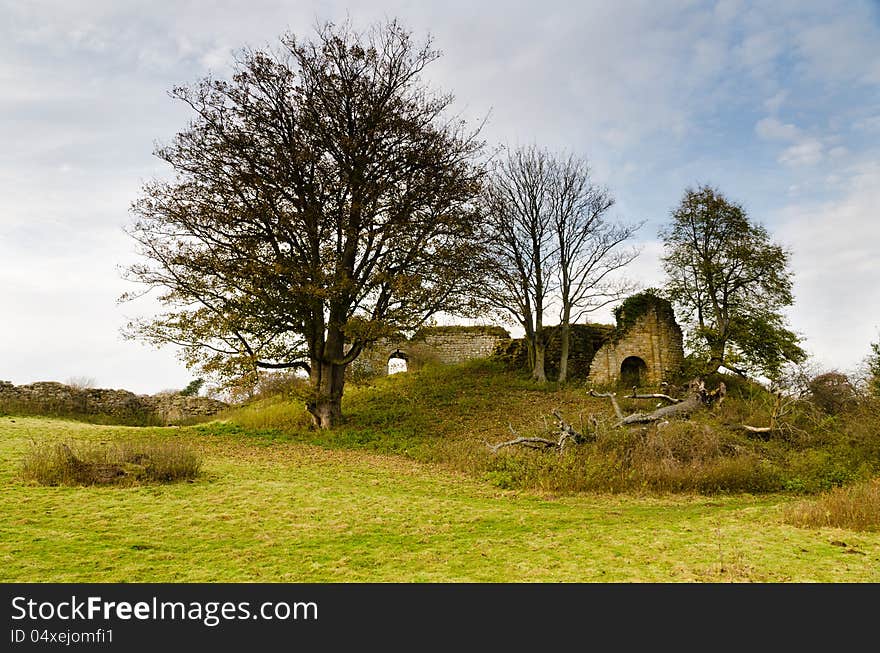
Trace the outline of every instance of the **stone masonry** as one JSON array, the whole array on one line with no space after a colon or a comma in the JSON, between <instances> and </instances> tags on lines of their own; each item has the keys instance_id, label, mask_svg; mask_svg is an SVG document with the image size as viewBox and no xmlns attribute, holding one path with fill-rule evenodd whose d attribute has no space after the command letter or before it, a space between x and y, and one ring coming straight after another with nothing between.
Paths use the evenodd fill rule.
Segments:
<instances>
[{"instance_id":1,"label":"stone masonry","mask_svg":"<svg viewBox=\"0 0 880 653\"><path fill-rule=\"evenodd\" d=\"M608 384L626 380L622 378L629 373L635 385L647 386L656 385L667 380L680 369L684 360L682 332L675 320L662 318L656 309L652 307L635 319L631 326L604 344L596 353L590 366L589 379L596 384Z\"/></svg>"},{"instance_id":2,"label":"stone masonry","mask_svg":"<svg viewBox=\"0 0 880 653\"><path fill-rule=\"evenodd\" d=\"M228 406L223 402L204 397L167 394L151 395L138 395L125 390L101 389L82 389L55 382L40 382L18 386L6 381L0 381L0 409L11 410L20 409L49 414L70 414L103 415L122 420L139 421L160 424L172 424L194 418L216 414Z\"/></svg>"},{"instance_id":3,"label":"stone masonry","mask_svg":"<svg viewBox=\"0 0 880 653\"><path fill-rule=\"evenodd\" d=\"M409 339L402 334L396 338L383 338L367 348L355 362L355 366L366 372L381 375L387 374L388 360L396 357L405 359L409 368L414 369L427 362L435 362L445 364L458 363L477 358L489 357L498 343L510 339L509 333L500 327L462 326L452 327L427 327L420 330Z\"/></svg>"}]
</instances>

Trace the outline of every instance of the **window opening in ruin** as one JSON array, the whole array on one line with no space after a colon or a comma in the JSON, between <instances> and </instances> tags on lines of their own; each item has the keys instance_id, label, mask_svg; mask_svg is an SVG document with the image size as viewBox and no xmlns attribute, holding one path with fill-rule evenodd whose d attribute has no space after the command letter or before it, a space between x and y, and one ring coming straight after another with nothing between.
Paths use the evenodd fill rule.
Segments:
<instances>
[{"instance_id":1,"label":"window opening in ruin","mask_svg":"<svg viewBox=\"0 0 880 653\"><path fill-rule=\"evenodd\" d=\"M387 372L389 375L407 371L408 367L408 356L398 349L389 356Z\"/></svg>"},{"instance_id":2,"label":"window opening in ruin","mask_svg":"<svg viewBox=\"0 0 880 653\"><path fill-rule=\"evenodd\" d=\"M625 387L641 387L647 382L647 366L645 362L642 358L635 356L625 358L621 365L620 383Z\"/></svg>"}]
</instances>

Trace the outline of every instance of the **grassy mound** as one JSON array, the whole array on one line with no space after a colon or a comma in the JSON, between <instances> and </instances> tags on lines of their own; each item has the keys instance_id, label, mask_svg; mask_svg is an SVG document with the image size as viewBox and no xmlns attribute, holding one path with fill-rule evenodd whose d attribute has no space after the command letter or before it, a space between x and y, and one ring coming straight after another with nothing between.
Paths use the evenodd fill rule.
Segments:
<instances>
[{"instance_id":1,"label":"grassy mound","mask_svg":"<svg viewBox=\"0 0 880 653\"><path fill-rule=\"evenodd\" d=\"M880 429L875 406L862 405L833 416L805 402L787 418L785 429L767 439L743 431L741 424L767 425L774 398L759 387L726 378L731 393L719 409L697 414L690 420L631 430L612 429L613 416L607 400L590 397L582 384L539 386L497 363L481 360L455 366L428 366L423 369L348 386L344 402L345 423L330 432L310 430L308 417L299 398L272 395L224 415L222 420L195 428L204 433L235 435L264 441L291 440L335 448L364 449L382 453L400 454L484 479L504 489L527 488L556 493L593 492L770 492L817 493L880 474ZM552 410L557 409L577 428L586 429L591 415L598 418L597 441L558 454L508 448L493 455L485 445L512 438L512 431L522 435L545 435ZM654 404L641 400L621 400L625 413L651 409Z\"/></svg>"}]
</instances>

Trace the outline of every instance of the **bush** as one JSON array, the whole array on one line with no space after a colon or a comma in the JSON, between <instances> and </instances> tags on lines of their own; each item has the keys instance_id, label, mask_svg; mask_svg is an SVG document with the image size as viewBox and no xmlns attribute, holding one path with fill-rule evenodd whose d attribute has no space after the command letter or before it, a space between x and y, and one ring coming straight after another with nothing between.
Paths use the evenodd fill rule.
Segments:
<instances>
[{"instance_id":1,"label":"bush","mask_svg":"<svg viewBox=\"0 0 880 653\"><path fill-rule=\"evenodd\" d=\"M205 382L205 379L199 378L192 381L184 388L178 393L182 396L198 396L201 389Z\"/></svg>"},{"instance_id":2,"label":"bush","mask_svg":"<svg viewBox=\"0 0 880 653\"><path fill-rule=\"evenodd\" d=\"M860 531L880 531L880 479L875 478L844 488L836 488L812 501L800 502L786 509L784 516L785 522L802 527L834 527Z\"/></svg>"},{"instance_id":3,"label":"bush","mask_svg":"<svg viewBox=\"0 0 880 653\"><path fill-rule=\"evenodd\" d=\"M33 443L22 464L22 476L26 480L49 486L66 485L132 485L144 483L169 482L195 478L199 473L202 462L198 454L181 443L172 440L160 441L133 441L120 442L109 445L97 445L93 443Z\"/></svg>"},{"instance_id":4,"label":"bush","mask_svg":"<svg viewBox=\"0 0 880 653\"><path fill-rule=\"evenodd\" d=\"M79 376L68 378L65 384L77 390L85 390L94 388L96 383L95 379L93 377Z\"/></svg>"},{"instance_id":5,"label":"bush","mask_svg":"<svg viewBox=\"0 0 880 653\"><path fill-rule=\"evenodd\" d=\"M855 389L846 375L836 371L831 371L814 377L809 381L808 388L810 399L815 405L828 414L837 414L855 405L857 396Z\"/></svg>"}]
</instances>

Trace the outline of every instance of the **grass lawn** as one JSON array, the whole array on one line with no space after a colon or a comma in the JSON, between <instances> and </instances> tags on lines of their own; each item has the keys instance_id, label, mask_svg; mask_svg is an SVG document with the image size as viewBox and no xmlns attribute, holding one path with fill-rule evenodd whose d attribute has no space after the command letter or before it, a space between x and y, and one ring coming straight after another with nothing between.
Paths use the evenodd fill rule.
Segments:
<instances>
[{"instance_id":1,"label":"grass lawn","mask_svg":"<svg viewBox=\"0 0 880 653\"><path fill-rule=\"evenodd\" d=\"M527 582L880 582L880 533L802 529L782 523L782 507L794 499L780 495L682 496L577 495L560 497L499 489L475 478L399 456L281 441L267 442L234 433L210 435L188 427L150 428L103 426L43 418L1 416L0 421L0 582L411 582L457 581ZM196 481L128 488L98 487L42 487L23 483L18 470L30 440L111 440L142 434L184 439L204 454L203 473Z\"/></svg>"}]
</instances>

